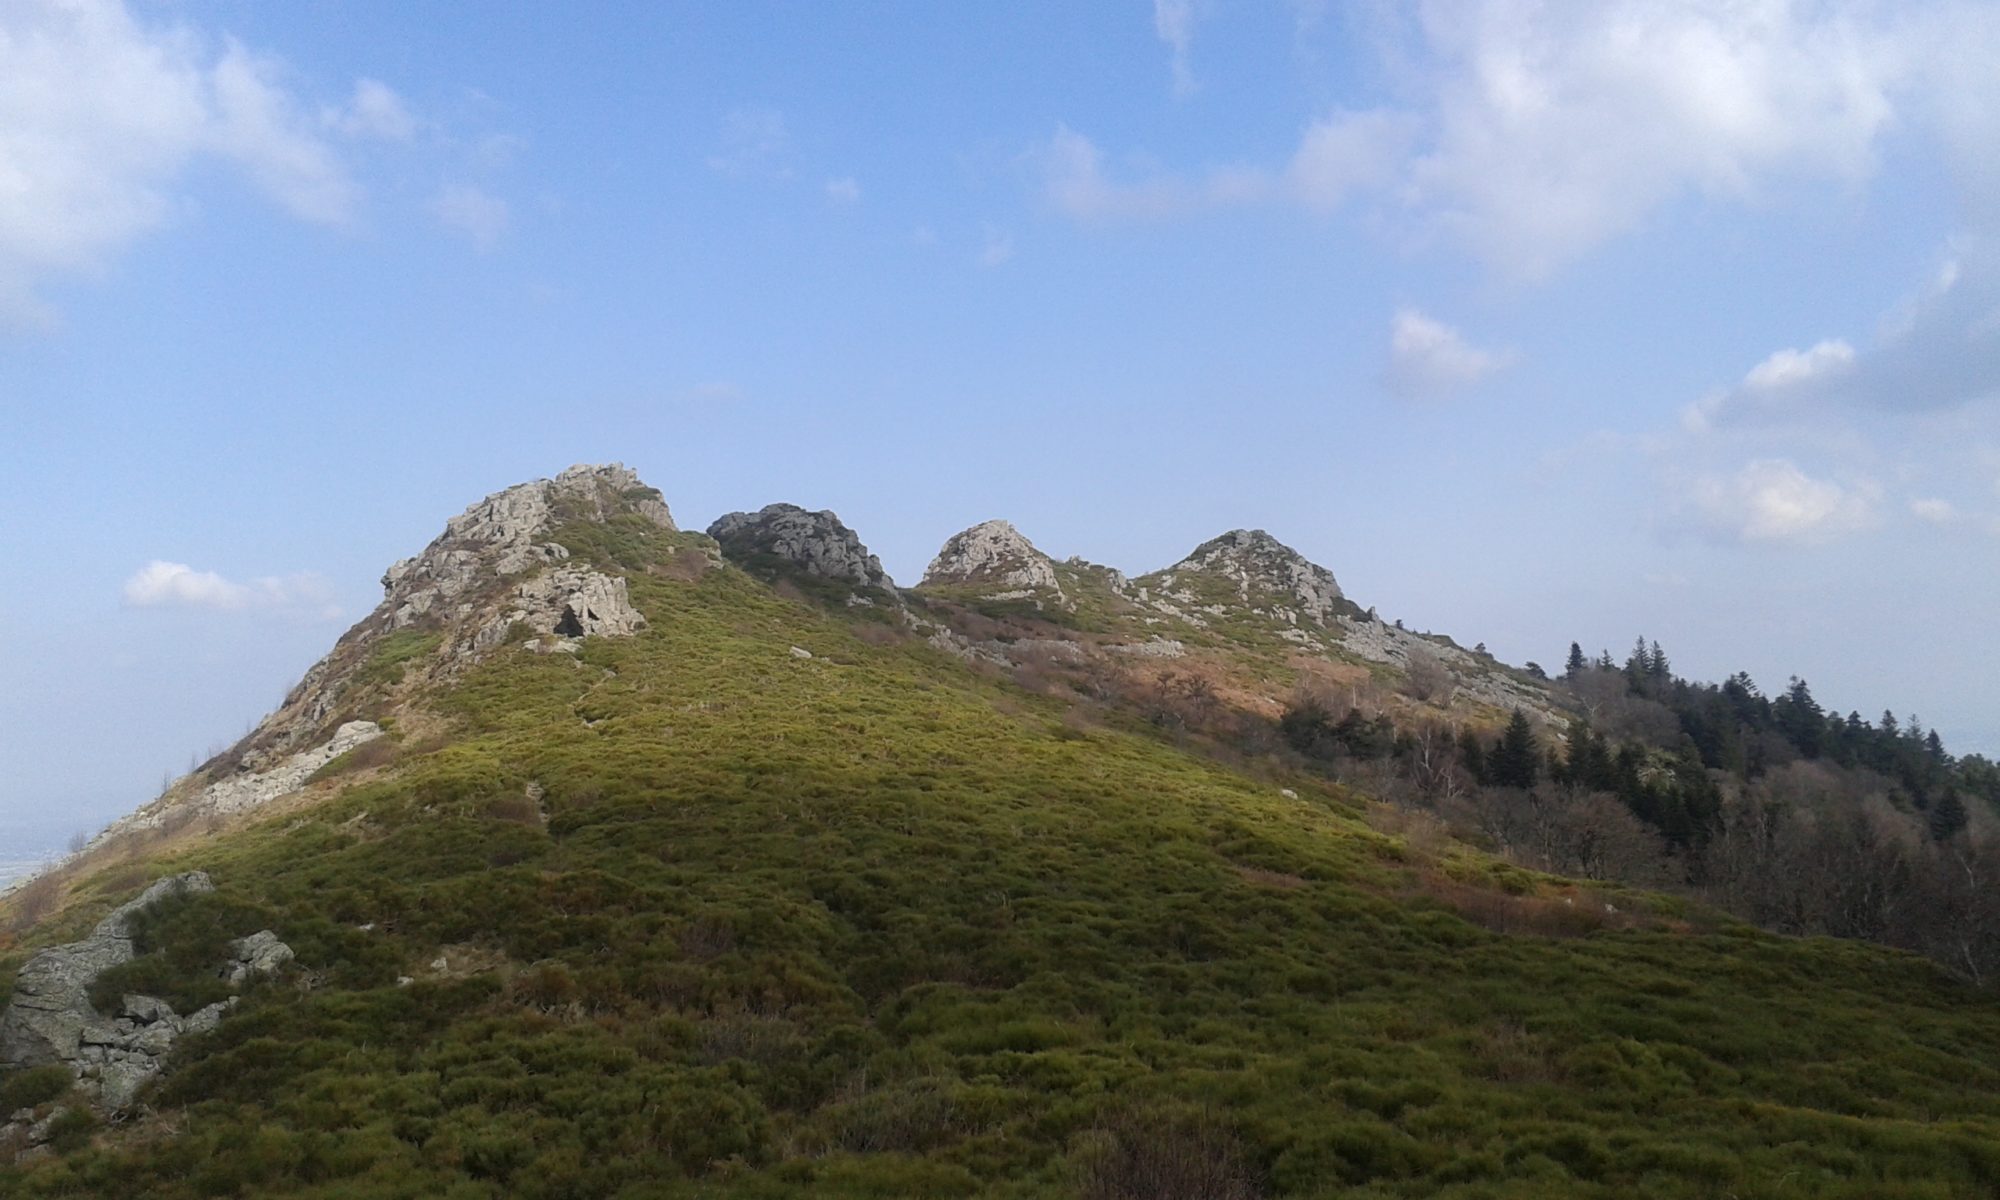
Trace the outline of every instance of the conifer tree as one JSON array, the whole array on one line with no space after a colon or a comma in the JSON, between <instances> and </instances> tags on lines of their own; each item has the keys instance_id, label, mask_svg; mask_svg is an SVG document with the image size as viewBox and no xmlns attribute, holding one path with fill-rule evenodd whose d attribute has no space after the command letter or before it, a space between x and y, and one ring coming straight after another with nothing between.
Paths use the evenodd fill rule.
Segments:
<instances>
[{"instance_id":1,"label":"conifer tree","mask_svg":"<svg viewBox=\"0 0 2000 1200\"><path fill-rule=\"evenodd\" d=\"M1540 774L1541 756L1532 727L1524 711L1516 709L1487 763L1488 777L1495 787L1532 788Z\"/></svg>"},{"instance_id":2,"label":"conifer tree","mask_svg":"<svg viewBox=\"0 0 2000 1200\"><path fill-rule=\"evenodd\" d=\"M1946 841L1965 828L1968 821L1968 813L1955 787L1947 786L1929 812L1929 826L1932 837L1938 841Z\"/></svg>"},{"instance_id":3,"label":"conifer tree","mask_svg":"<svg viewBox=\"0 0 2000 1200\"><path fill-rule=\"evenodd\" d=\"M1588 667L1588 663L1578 643L1574 641L1570 645L1565 671L1567 677L1573 679L1583 673Z\"/></svg>"}]
</instances>

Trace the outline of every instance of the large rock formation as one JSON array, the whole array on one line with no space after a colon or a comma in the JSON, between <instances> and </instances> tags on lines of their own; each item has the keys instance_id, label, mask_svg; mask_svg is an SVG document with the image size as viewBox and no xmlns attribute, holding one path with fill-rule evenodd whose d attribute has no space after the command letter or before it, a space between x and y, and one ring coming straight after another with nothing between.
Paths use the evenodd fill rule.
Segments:
<instances>
[{"instance_id":1,"label":"large rock formation","mask_svg":"<svg viewBox=\"0 0 2000 1200\"><path fill-rule=\"evenodd\" d=\"M404 631L437 631L438 645L423 668L451 671L502 644L513 629L558 637L621 636L643 629L645 620L630 603L624 579L569 562L571 550L551 538L568 523L624 521L638 529L671 534L678 530L661 495L620 464L572 467L555 477L520 484L489 496L449 520L444 531L419 554L393 564L383 576L384 599L371 614L343 636L333 652L309 670L285 700L229 758L230 768L261 772L328 731L352 684L384 637Z\"/></svg>"},{"instance_id":2,"label":"large rock formation","mask_svg":"<svg viewBox=\"0 0 2000 1200\"><path fill-rule=\"evenodd\" d=\"M182 1017L160 998L126 994L113 1014L100 1013L90 1001L89 990L100 974L134 958L132 918L170 896L213 892L213 883L205 873L193 872L160 880L101 920L86 939L38 951L21 969L10 1002L0 1017L0 1069L60 1065L68 1067L97 1104L112 1111L128 1107L142 1086L157 1073L178 1036L213 1029L236 1000L232 997ZM274 972L292 959L292 951L268 929L235 942L229 963L218 964L218 972L236 985L255 975Z\"/></svg>"},{"instance_id":3,"label":"large rock formation","mask_svg":"<svg viewBox=\"0 0 2000 1200\"><path fill-rule=\"evenodd\" d=\"M978 588L985 600L1029 599L1039 605L1049 600L1063 607L1069 604L1053 560L1037 549L1006 520L991 520L950 537L930 565L919 586L926 589Z\"/></svg>"},{"instance_id":4,"label":"large rock formation","mask_svg":"<svg viewBox=\"0 0 2000 1200\"><path fill-rule=\"evenodd\" d=\"M1262 530L1236 529L1204 543L1180 562L1139 582L1181 616L1197 611L1215 614L1231 603L1291 626L1304 622L1325 627L1348 606L1334 576Z\"/></svg>"},{"instance_id":5,"label":"large rock formation","mask_svg":"<svg viewBox=\"0 0 2000 1200\"><path fill-rule=\"evenodd\" d=\"M869 553L856 534L831 511L809 511L794 505L780 503L767 506L755 513L733 512L718 518L706 531L719 544L726 559L751 569L772 565L859 588L872 588L891 593L895 586L876 556Z\"/></svg>"},{"instance_id":6,"label":"large rock formation","mask_svg":"<svg viewBox=\"0 0 2000 1200\"><path fill-rule=\"evenodd\" d=\"M382 579L391 628L404 628L432 615L468 618L478 607L467 599L496 577L504 578L569 559L569 549L545 538L557 525L574 520L604 521L619 514L632 514L669 533L677 528L659 493L643 484L635 473L619 464L600 466L575 465L551 480L534 480L493 494L448 521L445 531L418 555L392 565Z\"/></svg>"}]
</instances>

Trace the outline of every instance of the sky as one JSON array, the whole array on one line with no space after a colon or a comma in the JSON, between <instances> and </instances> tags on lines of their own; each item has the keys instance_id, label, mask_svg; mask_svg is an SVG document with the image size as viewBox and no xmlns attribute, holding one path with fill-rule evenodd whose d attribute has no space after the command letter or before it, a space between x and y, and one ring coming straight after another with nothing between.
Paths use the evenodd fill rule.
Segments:
<instances>
[{"instance_id":1,"label":"sky","mask_svg":"<svg viewBox=\"0 0 2000 1200\"><path fill-rule=\"evenodd\" d=\"M2000 751L2000 153L2000 4L1755 0L1389 3L1244 0L1006 3L391 3L386 0L0 0L0 763L0 860L37 857L147 801L166 780L244 733L379 595L379 575L481 495L582 462L624 461L662 491L684 528L779 500L837 511L907 584L953 531L1005 516L1045 550L1146 572L1230 527L1263 527L1334 572L1358 603L1522 663L1659 639L1681 674L1713 680L1746 669L1771 693L1799 674L1830 709L1917 716L1957 751Z\"/></svg>"}]
</instances>

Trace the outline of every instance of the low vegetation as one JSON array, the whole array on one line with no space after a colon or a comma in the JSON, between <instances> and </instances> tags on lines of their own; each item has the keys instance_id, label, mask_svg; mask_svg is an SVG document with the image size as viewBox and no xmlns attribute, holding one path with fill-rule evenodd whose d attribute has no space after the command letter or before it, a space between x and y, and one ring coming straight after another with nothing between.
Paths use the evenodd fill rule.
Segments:
<instances>
[{"instance_id":1,"label":"low vegetation","mask_svg":"<svg viewBox=\"0 0 2000 1200\"><path fill-rule=\"evenodd\" d=\"M54 1158L0 1170L6 1196L593 1197L1759 1197L1957 1197L2000 1190L2000 1009L1925 959L1852 941L1771 936L1691 899L1559 879L1464 847L1415 814L1389 814L1282 747L1231 767L1185 749L1187 729L1024 690L723 569L686 579L635 570L630 587L650 626L636 639L587 639L576 655L504 651L428 702L451 729L312 808L174 851L148 871L209 870L219 890L166 908L141 930L144 953L114 982L196 1003L220 940L268 926L299 954L291 975L252 990L215 1033L183 1039L142 1121L76 1134ZM31 936L54 941L125 897L80 880L72 909ZM572 550L652 567L676 548L622 533ZM1331 719L1325 733L1346 748L1382 734ZM1224 709L1183 685L1176 712ZM17 1075L0 1086L40 1095L50 1079Z\"/></svg>"}]
</instances>

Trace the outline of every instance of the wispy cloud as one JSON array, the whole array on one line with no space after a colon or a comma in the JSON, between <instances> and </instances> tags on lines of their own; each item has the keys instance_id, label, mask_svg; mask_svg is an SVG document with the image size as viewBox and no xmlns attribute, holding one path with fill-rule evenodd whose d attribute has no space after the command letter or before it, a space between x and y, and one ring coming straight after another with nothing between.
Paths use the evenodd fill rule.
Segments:
<instances>
[{"instance_id":1,"label":"wispy cloud","mask_svg":"<svg viewBox=\"0 0 2000 1200\"><path fill-rule=\"evenodd\" d=\"M311 223L338 226L353 221L364 194L316 120L295 97L283 61L228 39L218 54L191 28L142 24L120 0L0 5L0 180L8 181L0 208L0 320L47 320L37 286L50 277L99 269L123 246L168 222L182 207L175 185L187 167L201 158L228 163L294 216ZM358 87L353 120L379 130L390 119L386 86Z\"/></svg>"},{"instance_id":2,"label":"wispy cloud","mask_svg":"<svg viewBox=\"0 0 2000 1200\"><path fill-rule=\"evenodd\" d=\"M1269 195L1273 181L1264 174L1249 169L1217 168L1197 182L1158 173L1130 180L1116 180L1107 172L1101 150L1087 137L1060 123L1049 141L1031 150L1030 158L1040 169L1044 193L1049 202L1063 213L1082 220L1157 219L1177 216L1196 210L1254 201Z\"/></svg>"},{"instance_id":3,"label":"wispy cloud","mask_svg":"<svg viewBox=\"0 0 2000 1200\"><path fill-rule=\"evenodd\" d=\"M125 606L141 608L186 608L233 612L262 611L332 620L342 615L332 599L332 589L323 577L309 572L282 577L260 577L244 583L234 582L212 571L199 571L183 563L155 560L144 565L125 581L120 593Z\"/></svg>"},{"instance_id":4,"label":"wispy cloud","mask_svg":"<svg viewBox=\"0 0 2000 1200\"><path fill-rule=\"evenodd\" d=\"M1854 185L1876 173L1885 136L1895 129L1922 129L1948 147L1957 176L1988 224L2000 218L2000 85L2000 20L1987 5L1957 4L1889 6L1850 0L1823 3L1605 0L1585 5L1548 5L1532 0L1463 0L1457 3L1381 7L1377 43L1405 101L1394 108L1359 114L1335 111L1306 128L1287 167L1227 168L1268 181L1261 196L1329 206L1363 193L1414 240L1455 243L1516 279L1546 277L1689 195L1720 203L1762 204L1798 184ZM1079 218L1126 210L1150 216L1196 208L1202 171L1156 171L1127 202L1066 205ZM1181 80L1194 25L1191 7L1160 0L1154 29L1173 52Z\"/></svg>"},{"instance_id":5,"label":"wispy cloud","mask_svg":"<svg viewBox=\"0 0 2000 1200\"><path fill-rule=\"evenodd\" d=\"M985 228L983 244L978 256L978 262L982 267L991 268L1002 265L1014 256L1015 248L1011 235L1002 229L990 225Z\"/></svg>"},{"instance_id":6,"label":"wispy cloud","mask_svg":"<svg viewBox=\"0 0 2000 1200\"><path fill-rule=\"evenodd\" d=\"M322 109L321 124L349 138L374 139L395 142L408 142L416 136L420 125L396 90L377 80L364 78L357 81L353 95L345 105Z\"/></svg>"},{"instance_id":7,"label":"wispy cloud","mask_svg":"<svg viewBox=\"0 0 2000 1200\"><path fill-rule=\"evenodd\" d=\"M1190 95L1198 86L1192 72L1191 57L1195 25L1198 17L1196 0L1154 0L1154 24L1156 35L1169 49L1174 92L1178 95Z\"/></svg>"},{"instance_id":8,"label":"wispy cloud","mask_svg":"<svg viewBox=\"0 0 2000 1200\"><path fill-rule=\"evenodd\" d=\"M1960 513L1950 501L1940 498L1917 498L1910 501L1908 507L1913 515L1929 523L1941 525L1953 523L1959 519Z\"/></svg>"},{"instance_id":9,"label":"wispy cloud","mask_svg":"<svg viewBox=\"0 0 2000 1200\"><path fill-rule=\"evenodd\" d=\"M511 209L507 202L470 185L455 185L444 188L431 202L430 210L446 228L468 239L481 251L487 251L495 246L511 225Z\"/></svg>"},{"instance_id":10,"label":"wispy cloud","mask_svg":"<svg viewBox=\"0 0 2000 1200\"><path fill-rule=\"evenodd\" d=\"M711 170L730 178L779 180L792 178L792 143L783 112L767 107L748 107L732 111L724 117L719 134L719 149L706 160Z\"/></svg>"},{"instance_id":11,"label":"wispy cloud","mask_svg":"<svg viewBox=\"0 0 2000 1200\"><path fill-rule=\"evenodd\" d=\"M1398 310L1391 323L1389 361L1385 379L1392 391L1409 399L1439 398L1476 384L1507 367L1514 358L1510 352L1485 350L1471 345L1458 330L1411 307Z\"/></svg>"},{"instance_id":12,"label":"wispy cloud","mask_svg":"<svg viewBox=\"0 0 2000 1200\"><path fill-rule=\"evenodd\" d=\"M828 180L825 185L825 194L830 201L839 205L850 205L858 203L863 195L858 181L851 177L841 177Z\"/></svg>"}]
</instances>

